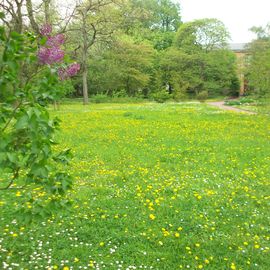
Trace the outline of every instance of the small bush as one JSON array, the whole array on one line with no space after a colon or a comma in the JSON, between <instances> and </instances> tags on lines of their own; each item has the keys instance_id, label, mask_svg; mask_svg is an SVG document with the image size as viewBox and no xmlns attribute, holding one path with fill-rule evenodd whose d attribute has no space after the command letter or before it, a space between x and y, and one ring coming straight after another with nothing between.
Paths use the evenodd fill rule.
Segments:
<instances>
[{"instance_id":1,"label":"small bush","mask_svg":"<svg viewBox=\"0 0 270 270\"><path fill-rule=\"evenodd\" d=\"M247 104L251 104L255 102L256 101L251 98L247 97L243 97L243 98L235 100L229 100L225 101L225 105L233 106L238 105Z\"/></svg>"},{"instance_id":2,"label":"small bush","mask_svg":"<svg viewBox=\"0 0 270 270\"><path fill-rule=\"evenodd\" d=\"M104 103L108 102L108 96L104 94L97 94L91 97L91 101L94 103Z\"/></svg>"},{"instance_id":3,"label":"small bush","mask_svg":"<svg viewBox=\"0 0 270 270\"><path fill-rule=\"evenodd\" d=\"M129 97L127 95L127 91L124 89L120 89L122 90L115 91L113 92L112 97L115 98L122 98Z\"/></svg>"},{"instance_id":4,"label":"small bush","mask_svg":"<svg viewBox=\"0 0 270 270\"><path fill-rule=\"evenodd\" d=\"M226 102L225 100L225 105L233 106L236 105L241 105L241 102L238 100L227 100Z\"/></svg>"},{"instance_id":5,"label":"small bush","mask_svg":"<svg viewBox=\"0 0 270 270\"><path fill-rule=\"evenodd\" d=\"M188 98L186 93L184 92L175 92L173 95L173 99L177 102L186 100Z\"/></svg>"},{"instance_id":6,"label":"small bush","mask_svg":"<svg viewBox=\"0 0 270 270\"><path fill-rule=\"evenodd\" d=\"M240 99L240 103L242 104L253 103L255 102L255 100L249 97L244 97Z\"/></svg>"},{"instance_id":7,"label":"small bush","mask_svg":"<svg viewBox=\"0 0 270 270\"><path fill-rule=\"evenodd\" d=\"M161 91L154 93L152 96L156 102L160 103L164 103L165 102L171 98L171 95L165 90L161 90Z\"/></svg>"},{"instance_id":8,"label":"small bush","mask_svg":"<svg viewBox=\"0 0 270 270\"><path fill-rule=\"evenodd\" d=\"M201 102L205 102L205 101L208 97L208 91L201 91L203 92L199 92L196 97L197 97L197 99Z\"/></svg>"}]
</instances>

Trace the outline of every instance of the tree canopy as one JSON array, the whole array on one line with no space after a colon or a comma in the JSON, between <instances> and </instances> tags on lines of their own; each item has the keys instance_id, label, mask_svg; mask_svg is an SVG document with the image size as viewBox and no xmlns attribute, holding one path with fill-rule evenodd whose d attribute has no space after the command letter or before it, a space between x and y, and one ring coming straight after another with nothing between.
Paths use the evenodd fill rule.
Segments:
<instances>
[{"instance_id":1,"label":"tree canopy","mask_svg":"<svg viewBox=\"0 0 270 270\"><path fill-rule=\"evenodd\" d=\"M181 6L172 0L90 0L76 1L67 10L59 9L59 0L47 0L38 5L36 1L26 0L21 0L13 3L3 2L4 8L9 11L3 22L11 30L26 31L33 31L39 36L41 21L55 25L55 31L68 37L65 46L70 57L81 65L80 77L74 78L73 83L77 94L82 94L84 98L84 104L88 103L88 96L99 94L113 95L118 92L123 92L128 96L141 95L145 97L150 97L157 92L163 90L171 95L176 96L183 92L183 96L196 95L202 91L207 91L212 95L223 93L229 93L232 86L237 79L236 72L236 60L232 53L227 50L229 34L226 28L222 22L213 18L208 18L182 23L181 18ZM20 14L20 10L27 10L27 21Z\"/></svg>"}]
</instances>

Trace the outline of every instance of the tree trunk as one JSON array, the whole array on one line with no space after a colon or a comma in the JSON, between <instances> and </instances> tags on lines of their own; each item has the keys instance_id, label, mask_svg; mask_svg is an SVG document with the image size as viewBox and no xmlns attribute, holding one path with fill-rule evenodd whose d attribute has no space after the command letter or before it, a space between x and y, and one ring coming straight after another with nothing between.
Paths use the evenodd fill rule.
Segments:
<instances>
[{"instance_id":1,"label":"tree trunk","mask_svg":"<svg viewBox=\"0 0 270 270\"><path fill-rule=\"evenodd\" d=\"M28 17L30 21L30 23L33 29L38 36L39 34L39 28L34 17L33 11L33 7L32 2L31 0L26 0L26 6L28 14Z\"/></svg>"},{"instance_id":2,"label":"tree trunk","mask_svg":"<svg viewBox=\"0 0 270 270\"><path fill-rule=\"evenodd\" d=\"M88 97L88 91L87 78L87 74L88 72L86 66L83 70L83 101L84 105L88 104L89 100Z\"/></svg>"},{"instance_id":3,"label":"tree trunk","mask_svg":"<svg viewBox=\"0 0 270 270\"><path fill-rule=\"evenodd\" d=\"M44 0L44 9L45 17L45 21L47 24L51 24L50 12L50 8L51 0Z\"/></svg>"},{"instance_id":4,"label":"tree trunk","mask_svg":"<svg viewBox=\"0 0 270 270\"><path fill-rule=\"evenodd\" d=\"M19 33L22 33L23 25L22 9L21 11L22 7L22 2L17 2L17 13L16 17L17 16L15 20L16 20L15 25L15 31Z\"/></svg>"},{"instance_id":5,"label":"tree trunk","mask_svg":"<svg viewBox=\"0 0 270 270\"><path fill-rule=\"evenodd\" d=\"M88 92L87 77L88 73L87 64L87 59L88 53L87 55L88 49L88 42L86 26L86 18L87 14L86 11L82 13L82 28L83 42L82 59L83 85L83 103L84 105L88 104Z\"/></svg>"}]
</instances>

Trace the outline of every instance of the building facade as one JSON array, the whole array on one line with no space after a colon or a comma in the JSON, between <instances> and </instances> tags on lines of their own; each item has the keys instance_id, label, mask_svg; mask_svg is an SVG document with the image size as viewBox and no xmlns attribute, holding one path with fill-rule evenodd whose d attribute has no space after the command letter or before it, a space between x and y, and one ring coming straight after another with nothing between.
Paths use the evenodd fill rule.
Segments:
<instances>
[{"instance_id":1,"label":"building facade","mask_svg":"<svg viewBox=\"0 0 270 270\"><path fill-rule=\"evenodd\" d=\"M234 52L237 58L237 71L240 82L239 96L245 95L244 94L246 89L245 77L244 73L246 57L248 51L247 48L248 43L231 43L233 44L229 44L229 48Z\"/></svg>"}]
</instances>

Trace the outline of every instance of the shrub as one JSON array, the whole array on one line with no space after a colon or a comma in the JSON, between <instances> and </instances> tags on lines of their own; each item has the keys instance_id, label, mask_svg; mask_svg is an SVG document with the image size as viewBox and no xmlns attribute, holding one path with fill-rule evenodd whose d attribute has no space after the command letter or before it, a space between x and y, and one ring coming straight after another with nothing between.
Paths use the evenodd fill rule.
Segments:
<instances>
[{"instance_id":1,"label":"shrub","mask_svg":"<svg viewBox=\"0 0 270 270\"><path fill-rule=\"evenodd\" d=\"M154 93L152 96L155 101L159 103L163 103L170 99L171 97L171 95L165 90L161 90L161 91Z\"/></svg>"},{"instance_id":2,"label":"shrub","mask_svg":"<svg viewBox=\"0 0 270 270\"><path fill-rule=\"evenodd\" d=\"M0 26L0 45L3 49L0 53L0 87L1 91L0 116L0 163L1 173L4 180L1 184L0 190L8 190L16 185L24 194L19 204L20 210L25 214L20 216L29 220L34 216L38 216L43 217L68 204L69 200L66 192L72 187L72 179L67 172L67 167L59 164L67 164L69 159L69 149L57 153L53 149L55 133L59 126L59 119L51 119L47 109L49 102L53 99L61 84L56 68L50 64L40 65L37 60L37 38L29 33L25 34L20 34L13 32L9 35L6 34L4 28ZM41 70L44 76L40 77L37 76ZM42 197L38 195L42 193Z\"/></svg>"},{"instance_id":3,"label":"shrub","mask_svg":"<svg viewBox=\"0 0 270 270\"><path fill-rule=\"evenodd\" d=\"M243 97L243 98L235 100L229 100L225 101L225 105L233 106L238 105L247 104L251 104L255 102L255 100L251 98L247 97Z\"/></svg>"},{"instance_id":4,"label":"shrub","mask_svg":"<svg viewBox=\"0 0 270 270\"><path fill-rule=\"evenodd\" d=\"M256 102L255 101L255 100L249 97L244 97L240 99L240 103L243 104L248 104Z\"/></svg>"},{"instance_id":5,"label":"shrub","mask_svg":"<svg viewBox=\"0 0 270 270\"><path fill-rule=\"evenodd\" d=\"M94 103L104 103L108 102L108 99L110 99L107 95L103 94L97 94L91 97L91 101Z\"/></svg>"},{"instance_id":6,"label":"shrub","mask_svg":"<svg viewBox=\"0 0 270 270\"><path fill-rule=\"evenodd\" d=\"M208 97L208 91L201 91L203 92L199 92L196 97L200 102L205 102L205 101Z\"/></svg>"},{"instance_id":7,"label":"shrub","mask_svg":"<svg viewBox=\"0 0 270 270\"><path fill-rule=\"evenodd\" d=\"M238 100L227 100L226 102L225 100L225 105L233 106L236 105L241 105L241 102Z\"/></svg>"}]
</instances>

